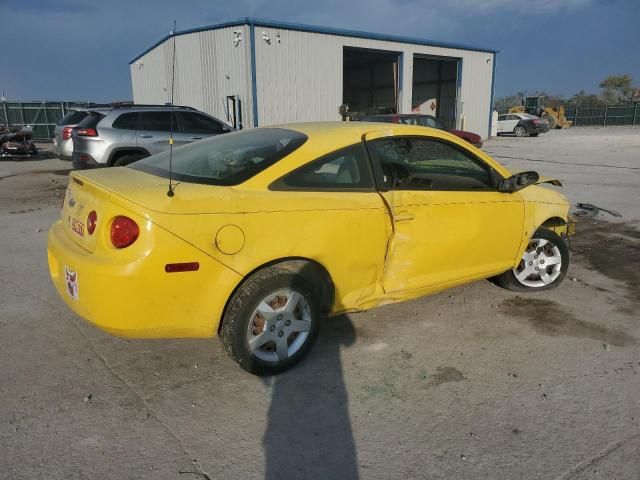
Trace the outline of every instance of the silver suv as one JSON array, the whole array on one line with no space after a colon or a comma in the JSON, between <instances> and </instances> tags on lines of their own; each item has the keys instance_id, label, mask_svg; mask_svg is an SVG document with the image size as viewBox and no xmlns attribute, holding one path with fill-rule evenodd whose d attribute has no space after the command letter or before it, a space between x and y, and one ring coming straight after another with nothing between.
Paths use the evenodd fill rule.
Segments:
<instances>
[{"instance_id":1,"label":"silver suv","mask_svg":"<svg viewBox=\"0 0 640 480\"><path fill-rule=\"evenodd\" d=\"M234 129L217 119L190 107L174 106L129 105L114 107L106 111L99 109L91 112L72 130L73 148L72 160L74 168L82 169L98 166L122 166L168 149L173 114L173 130L174 146L180 146L207 137L230 132Z\"/></svg>"},{"instance_id":2,"label":"silver suv","mask_svg":"<svg viewBox=\"0 0 640 480\"><path fill-rule=\"evenodd\" d=\"M58 157L64 160L71 160L73 149L73 141L71 137L73 128L87 116L90 110L85 108L80 108L69 111L56 125L53 138L54 150ZM102 111L106 114L109 110L97 110L95 106L92 110L97 111Z\"/></svg>"}]
</instances>

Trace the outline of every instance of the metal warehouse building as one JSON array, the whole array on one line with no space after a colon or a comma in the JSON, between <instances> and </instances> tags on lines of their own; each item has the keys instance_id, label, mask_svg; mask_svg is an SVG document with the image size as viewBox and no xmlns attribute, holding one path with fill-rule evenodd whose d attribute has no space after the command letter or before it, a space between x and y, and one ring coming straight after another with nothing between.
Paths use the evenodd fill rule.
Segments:
<instances>
[{"instance_id":1,"label":"metal warehouse building","mask_svg":"<svg viewBox=\"0 0 640 480\"><path fill-rule=\"evenodd\" d=\"M358 113L401 113L420 112L432 114L450 128L460 128L478 133L483 137L489 136L495 70L496 50L403 37L247 18L236 21L177 32L162 39L130 62L133 97L135 103L164 104L170 101L173 51L175 39L175 68L174 103L194 107L243 128L301 121L339 120Z\"/></svg>"}]
</instances>

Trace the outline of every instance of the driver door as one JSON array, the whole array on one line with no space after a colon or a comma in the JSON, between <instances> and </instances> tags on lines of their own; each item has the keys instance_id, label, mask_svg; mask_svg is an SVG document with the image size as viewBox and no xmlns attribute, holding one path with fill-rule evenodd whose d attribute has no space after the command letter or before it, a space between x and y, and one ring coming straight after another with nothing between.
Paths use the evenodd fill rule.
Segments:
<instances>
[{"instance_id":1,"label":"driver door","mask_svg":"<svg viewBox=\"0 0 640 480\"><path fill-rule=\"evenodd\" d=\"M388 293L408 291L501 273L512 267L523 236L524 218L524 203L519 193L501 193L494 187L497 173L477 156L460 146L439 138L418 135L409 137L398 136L388 137L383 133L375 132L366 135L368 149L373 163L378 188L391 214L393 225L393 235L389 243L383 275L383 289Z\"/></svg>"}]
</instances>

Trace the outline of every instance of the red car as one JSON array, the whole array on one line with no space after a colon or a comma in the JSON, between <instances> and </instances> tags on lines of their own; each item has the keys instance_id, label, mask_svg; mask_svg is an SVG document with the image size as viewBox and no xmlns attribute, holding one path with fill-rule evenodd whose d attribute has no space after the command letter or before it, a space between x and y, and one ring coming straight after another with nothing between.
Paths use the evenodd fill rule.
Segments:
<instances>
[{"instance_id":1,"label":"red car","mask_svg":"<svg viewBox=\"0 0 640 480\"><path fill-rule=\"evenodd\" d=\"M451 129L446 128L441 122L431 115L419 114L386 114L382 115L370 115L357 118L358 121L366 121L392 123L400 123L414 125L419 125L427 127L435 128L447 131L467 141L478 148L482 147L482 140L480 136L474 133L461 130Z\"/></svg>"}]
</instances>

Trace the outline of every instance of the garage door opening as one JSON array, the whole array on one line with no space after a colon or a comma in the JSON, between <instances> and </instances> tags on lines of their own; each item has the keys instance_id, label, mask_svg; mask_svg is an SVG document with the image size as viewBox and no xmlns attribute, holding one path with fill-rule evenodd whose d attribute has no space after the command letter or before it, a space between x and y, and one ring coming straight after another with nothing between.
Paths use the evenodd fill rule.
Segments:
<instances>
[{"instance_id":1,"label":"garage door opening","mask_svg":"<svg viewBox=\"0 0 640 480\"><path fill-rule=\"evenodd\" d=\"M345 47L343 51L343 108L349 109L345 116L356 117L360 115L369 115L398 112L399 68L399 54L394 52L366 49L351 48Z\"/></svg>"},{"instance_id":2,"label":"garage door opening","mask_svg":"<svg viewBox=\"0 0 640 480\"><path fill-rule=\"evenodd\" d=\"M457 100L458 86L458 65L459 59L437 58L414 55L413 63L412 98L412 112L433 115L448 128L456 128L459 109Z\"/></svg>"}]
</instances>

